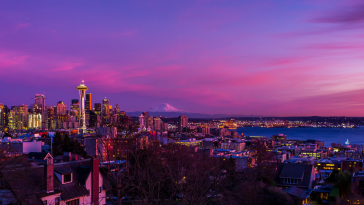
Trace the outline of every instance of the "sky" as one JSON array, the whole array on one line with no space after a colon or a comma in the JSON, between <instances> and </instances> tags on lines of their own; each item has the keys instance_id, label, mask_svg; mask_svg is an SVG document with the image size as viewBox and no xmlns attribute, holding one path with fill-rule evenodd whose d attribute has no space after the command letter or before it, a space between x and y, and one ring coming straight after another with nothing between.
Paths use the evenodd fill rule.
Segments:
<instances>
[{"instance_id":1,"label":"sky","mask_svg":"<svg viewBox=\"0 0 364 205\"><path fill-rule=\"evenodd\" d=\"M143 111L163 103L168 103L178 109L196 113L219 114L237 114L275 116L364 116L364 2L359 0L247 0L211 1L207 0L159 1L118 0L98 1L20 1L14 1L0 1L0 102L8 106L34 103L34 94L46 94L46 105L54 105L60 100L70 105L72 99L80 98L76 87L84 80L92 95L93 103L101 103L106 96L112 105L119 104L122 111Z\"/></svg>"}]
</instances>

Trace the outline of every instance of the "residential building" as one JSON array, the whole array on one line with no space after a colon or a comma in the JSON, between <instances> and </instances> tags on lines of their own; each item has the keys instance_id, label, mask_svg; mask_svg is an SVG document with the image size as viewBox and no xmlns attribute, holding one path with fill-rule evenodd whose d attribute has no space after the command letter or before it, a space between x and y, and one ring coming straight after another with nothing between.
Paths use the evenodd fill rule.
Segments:
<instances>
[{"instance_id":1,"label":"residential building","mask_svg":"<svg viewBox=\"0 0 364 205\"><path fill-rule=\"evenodd\" d=\"M183 115L181 116L179 116L178 119L178 131L182 132L184 131L182 130L188 126L188 117Z\"/></svg>"},{"instance_id":2,"label":"residential building","mask_svg":"<svg viewBox=\"0 0 364 205\"><path fill-rule=\"evenodd\" d=\"M8 184L13 194L13 199L23 205L38 205L51 204L74 205L82 204L97 205L102 205L106 204L106 189L110 188L104 180L104 176L102 176L99 170L99 161L97 158L68 162L58 163L54 164L52 156L47 155L46 164L26 167L12 168L12 171L2 170L4 177L4 179Z\"/></svg>"},{"instance_id":3,"label":"residential building","mask_svg":"<svg viewBox=\"0 0 364 205\"><path fill-rule=\"evenodd\" d=\"M315 178L315 172L314 167L313 165L301 164L279 163L277 169L274 179L276 183L276 186L285 188L293 186L304 189L308 189L312 188L312 184Z\"/></svg>"}]
</instances>

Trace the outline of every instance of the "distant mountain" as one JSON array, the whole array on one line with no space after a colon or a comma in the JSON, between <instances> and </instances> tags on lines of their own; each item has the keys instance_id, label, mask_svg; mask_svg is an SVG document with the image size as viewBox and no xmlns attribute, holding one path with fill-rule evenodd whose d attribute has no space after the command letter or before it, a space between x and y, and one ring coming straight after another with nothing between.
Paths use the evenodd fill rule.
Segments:
<instances>
[{"instance_id":1,"label":"distant mountain","mask_svg":"<svg viewBox=\"0 0 364 205\"><path fill-rule=\"evenodd\" d=\"M198 113L180 112L157 112L147 111L149 112L149 116L158 117L156 116L168 117L172 117L172 118L184 115L190 118L201 119L208 119L221 118L225 118L232 117L230 118L239 117L261 117L263 116L253 115L236 115L218 114L204 114ZM140 111L137 111L133 112L127 112L127 114L133 117L135 117L140 116L142 112Z\"/></svg>"},{"instance_id":2,"label":"distant mountain","mask_svg":"<svg viewBox=\"0 0 364 205\"><path fill-rule=\"evenodd\" d=\"M185 113L185 111L177 109L174 107L166 103L164 103L157 106L158 107L148 109L148 112L175 112Z\"/></svg>"}]
</instances>

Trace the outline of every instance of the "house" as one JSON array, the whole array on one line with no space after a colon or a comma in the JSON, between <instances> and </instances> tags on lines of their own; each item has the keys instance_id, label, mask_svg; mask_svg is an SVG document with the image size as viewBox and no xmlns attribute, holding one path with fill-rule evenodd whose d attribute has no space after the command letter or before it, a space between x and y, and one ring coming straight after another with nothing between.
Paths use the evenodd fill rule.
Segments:
<instances>
[{"instance_id":1,"label":"house","mask_svg":"<svg viewBox=\"0 0 364 205\"><path fill-rule=\"evenodd\" d=\"M296 186L293 186L286 188L281 191L285 192L292 197L296 205L297 204L308 204L309 202L309 197L312 191L311 189L304 190L304 189L297 188Z\"/></svg>"},{"instance_id":2,"label":"house","mask_svg":"<svg viewBox=\"0 0 364 205\"><path fill-rule=\"evenodd\" d=\"M323 185L318 188L313 190L313 193L314 197L318 199L322 199L326 200L328 199L330 194L333 190L334 189L333 185L329 184L325 184L327 185Z\"/></svg>"},{"instance_id":3,"label":"house","mask_svg":"<svg viewBox=\"0 0 364 205\"><path fill-rule=\"evenodd\" d=\"M321 176L319 177L323 180L325 180L330 176L333 171L334 170L341 171L343 167L343 162L340 158L336 158L332 157L333 158L327 158L321 159L317 162L316 167L317 165L318 174Z\"/></svg>"},{"instance_id":4,"label":"house","mask_svg":"<svg viewBox=\"0 0 364 205\"><path fill-rule=\"evenodd\" d=\"M312 187L314 179L315 179L315 173L314 166L312 165L302 164L298 164L280 163L278 165L274 180L275 180L276 184L276 186L285 188L293 186L304 189L309 189Z\"/></svg>"},{"instance_id":5,"label":"house","mask_svg":"<svg viewBox=\"0 0 364 205\"><path fill-rule=\"evenodd\" d=\"M359 195L363 195L364 193L364 171L354 172L352 179L351 188L352 193Z\"/></svg>"},{"instance_id":6,"label":"house","mask_svg":"<svg viewBox=\"0 0 364 205\"><path fill-rule=\"evenodd\" d=\"M99 171L99 160L96 158L53 164L53 157L48 153L45 165L38 165L6 168L2 170L5 181L13 194L13 198L19 203L23 205L41 205L48 204L57 205L102 204L106 204L106 191L109 187Z\"/></svg>"},{"instance_id":7,"label":"house","mask_svg":"<svg viewBox=\"0 0 364 205\"><path fill-rule=\"evenodd\" d=\"M351 173L363 171L363 162L362 160L348 159L346 160L344 160L342 166L342 171L347 171Z\"/></svg>"}]
</instances>

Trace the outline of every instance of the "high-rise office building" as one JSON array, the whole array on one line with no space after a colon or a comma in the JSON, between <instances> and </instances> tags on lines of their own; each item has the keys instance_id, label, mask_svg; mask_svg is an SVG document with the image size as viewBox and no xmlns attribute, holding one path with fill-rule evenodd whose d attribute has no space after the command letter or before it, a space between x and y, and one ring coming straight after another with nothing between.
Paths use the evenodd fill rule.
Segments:
<instances>
[{"instance_id":1,"label":"high-rise office building","mask_svg":"<svg viewBox=\"0 0 364 205\"><path fill-rule=\"evenodd\" d=\"M90 119L90 110L92 110L92 97L91 93L86 93L85 106L85 111L86 121L89 121Z\"/></svg>"},{"instance_id":2,"label":"high-rise office building","mask_svg":"<svg viewBox=\"0 0 364 205\"><path fill-rule=\"evenodd\" d=\"M19 106L11 106L11 110L15 112L11 114L14 116L11 117L12 121L13 124L11 125L13 126L12 129L17 130L19 130L23 128L23 117L20 113L20 109Z\"/></svg>"},{"instance_id":3,"label":"high-rise office building","mask_svg":"<svg viewBox=\"0 0 364 205\"><path fill-rule=\"evenodd\" d=\"M139 127L140 129L144 129L146 127L145 116L144 117L143 112L139 117Z\"/></svg>"},{"instance_id":4,"label":"high-rise office building","mask_svg":"<svg viewBox=\"0 0 364 205\"><path fill-rule=\"evenodd\" d=\"M27 118L28 114L28 105L25 105L23 104L19 106L19 111L22 116L23 121L22 123L23 127L26 127L27 126L27 122L28 116Z\"/></svg>"},{"instance_id":5,"label":"high-rise office building","mask_svg":"<svg viewBox=\"0 0 364 205\"><path fill-rule=\"evenodd\" d=\"M178 117L178 131L182 132L184 128L186 128L188 125L188 117L183 115L182 115Z\"/></svg>"},{"instance_id":6,"label":"high-rise office building","mask_svg":"<svg viewBox=\"0 0 364 205\"><path fill-rule=\"evenodd\" d=\"M54 112L54 108L52 107L51 107L47 109L47 123L48 129L53 130L56 128L56 120Z\"/></svg>"},{"instance_id":7,"label":"high-rise office building","mask_svg":"<svg viewBox=\"0 0 364 205\"><path fill-rule=\"evenodd\" d=\"M67 108L66 104L65 104L61 101L59 101L55 107L54 111L56 115L66 115L67 113Z\"/></svg>"},{"instance_id":8,"label":"high-rise office building","mask_svg":"<svg viewBox=\"0 0 364 205\"><path fill-rule=\"evenodd\" d=\"M119 114L120 108L118 104L116 104L114 108L114 114Z\"/></svg>"},{"instance_id":9,"label":"high-rise office building","mask_svg":"<svg viewBox=\"0 0 364 205\"><path fill-rule=\"evenodd\" d=\"M156 131L160 131L161 129L161 119L159 117L155 117L157 118L154 118L154 130Z\"/></svg>"},{"instance_id":10,"label":"high-rise office building","mask_svg":"<svg viewBox=\"0 0 364 205\"><path fill-rule=\"evenodd\" d=\"M103 99L102 110L102 120L104 124L107 124L109 120L110 113L109 112L109 100L105 97L104 101Z\"/></svg>"},{"instance_id":11,"label":"high-rise office building","mask_svg":"<svg viewBox=\"0 0 364 205\"><path fill-rule=\"evenodd\" d=\"M92 110L92 94L90 93L86 93L85 106L85 110L86 112L90 110Z\"/></svg>"},{"instance_id":12,"label":"high-rise office building","mask_svg":"<svg viewBox=\"0 0 364 205\"><path fill-rule=\"evenodd\" d=\"M3 116L3 110L4 106L1 102L0 104L0 130L4 129L3 128L3 118L2 120Z\"/></svg>"},{"instance_id":13,"label":"high-rise office building","mask_svg":"<svg viewBox=\"0 0 364 205\"><path fill-rule=\"evenodd\" d=\"M162 122L161 123L161 127L162 131L168 131L168 123Z\"/></svg>"},{"instance_id":14,"label":"high-rise office building","mask_svg":"<svg viewBox=\"0 0 364 205\"><path fill-rule=\"evenodd\" d=\"M147 123L147 128L149 128L153 130L154 130L153 125L154 125L153 122L153 117L151 116L149 116L146 121Z\"/></svg>"},{"instance_id":15,"label":"high-rise office building","mask_svg":"<svg viewBox=\"0 0 364 205\"><path fill-rule=\"evenodd\" d=\"M109 105L109 115L111 116L113 114L113 110L112 105Z\"/></svg>"},{"instance_id":16,"label":"high-rise office building","mask_svg":"<svg viewBox=\"0 0 364 205\"><path fill-rule=\"evenodd\" d=\"M86 124L85 107L85 93L88 89L87 85L86 87L83 80L82 82L77 88L78 92L79 90L80 100L80 114L79 125L82 132L83 133L87 132L86 131Z\"/></svg>"},{"instance_id":17,"label":"high-rise office building","mask_svg":"<svg viewBox=\"0 0 364 205\"><path fill-rule=\"evenodd\" d=\"M9 130L14 130L16 126L14 125L16 125L15 120L15 115L16 115L14 110L10 110L8 116L8 126Z\"/></svg>"},{"instance_id":18,"label":"high-rise office building","mask_svg":"<svg viewBox=\"0 0 364 205\"><path fill-rule=\"evenodd\" d=\"M2 129L7 128L8 128L9 120L9 116L8 118L10 110L6 105L2 108L2 111L0 113L1 117L0 118L0 125Z\"/></svg>"},{"instance_id":19,"label":"high-rise office building","mask_svg":"<svg viewBox=\"0 0 364 205\"><path fill-rule=\"evenodd\" d=\"M74 115L74 117L75 115L78 122L79 118L79 113L80 107L79 100L77 99L72 99L71 104L72 102L71 107L71 111Z\"/></svg>"},{"instance_id":20,"label":"high-rise office building","mask_svg":"<svg viewBox=\"0 0 364 205\"><path fill-rule=\"evenodd\" d=\"M42 115L42 123L41 127L43 130L47 130L48 128L48 121L49 123L48 118L48 112L49 111L45 110Z\"/></svg>"},{"instance_id":21,"label":"high-rise office building","mask_svg":"<svg viewBox=\"0 0 364 205\"><path fill-rule=\"evenodd\" d=\"M37 105L39 109L41 109L40 113L41 112L42 113L45 109L45 96L41 94L36 94L35 97L35 105Z\"/></svg>"},{"instance_id":22,"label":"high-rise office building","mask_svg":"<svg viewBox=\"0 0 364 205\"><path fill-rule=\"evenodd\" d=\"M101 107L101 103L95 103L94 106L94 110L96 115L101 116L101 109L102 111Z\"/></svg>"},{"instance_id":23,"label":"high-rise office building","mask_svg":"<svg viewBox=\"0 0 364 205\"><path fill-rule=\"evenodd\" d=\"M42 121L42 115L40 114L29 114L28 117L28 128L31 129L37 129L41 128L42 124L41 125Z\"/></svg>"},{"instance_id":24,"label":"high-rise office building","mask_svg":"<svg viewBox=\"0 0 364 205\"><path fill-rule=\"evenodd\" d=\"M97 127L97 122L98 116L95 112L91 110L90 113L89 127L93 128Z\"/></svg>"}]
</instances>

